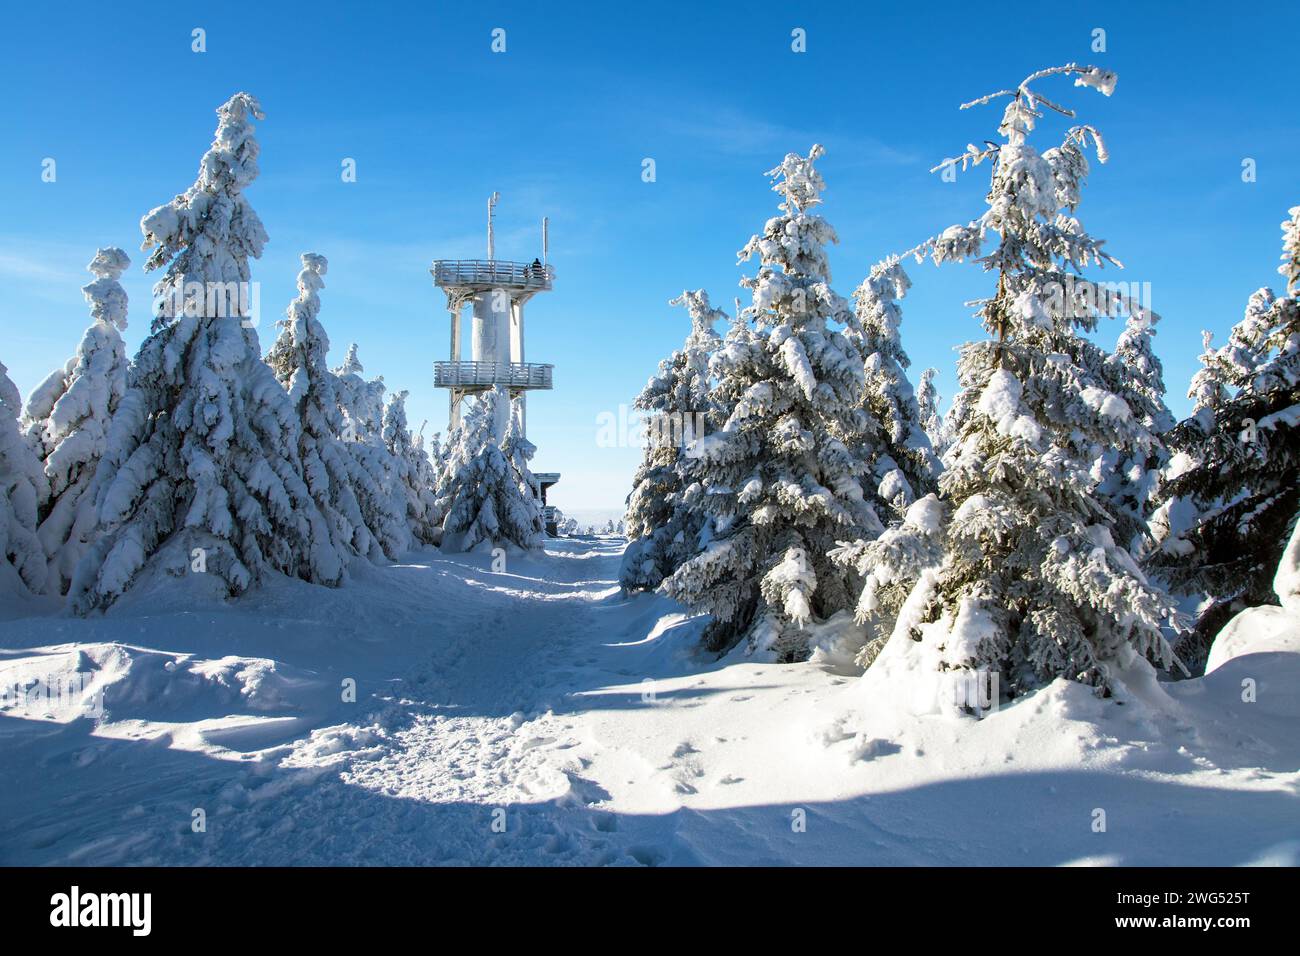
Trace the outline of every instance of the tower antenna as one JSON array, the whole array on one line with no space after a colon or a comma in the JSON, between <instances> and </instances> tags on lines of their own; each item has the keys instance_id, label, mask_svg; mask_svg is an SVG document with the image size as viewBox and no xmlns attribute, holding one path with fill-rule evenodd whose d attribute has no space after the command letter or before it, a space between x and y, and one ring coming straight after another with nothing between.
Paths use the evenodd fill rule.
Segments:
<instances>
[{"instance_id":1,"label":"tower antenna","mask_svg":"<svg viewBox=\"0 0 1300 956\"><path fill-rule=\"evenodd\" d=\"M544 216L542 222L542 258L543 264L548 264L549 260L548 256L549 246L549 217Z\"/></svg>"},{"instance_id":2,"label":"tower antenna","mask_svg":"<svg viewBox=\"0 0 1300 956\"><path fill-rule=\"evenodd\" d=\"M494 213L495 207L499 199L499 193L494 191L489 198L488 203L488 231L487 235L488 253L488 260L492 262L495 258L494 231Z\"/></svg>"}]
</instances>

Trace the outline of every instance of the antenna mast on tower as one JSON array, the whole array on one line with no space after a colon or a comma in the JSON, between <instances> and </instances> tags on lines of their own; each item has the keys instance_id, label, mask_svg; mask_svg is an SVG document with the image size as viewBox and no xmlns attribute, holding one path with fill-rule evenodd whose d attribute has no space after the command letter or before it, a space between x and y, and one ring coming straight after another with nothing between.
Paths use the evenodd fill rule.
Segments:
<instances>
[{"instance_id":1,"label":"antenna mast on tower","mask_svg":"<svg viewBox=\"0 0 1300 956\"><path fill-rule=\"evenodd\" d=\"M499 198L499 193L494 191L489 198L488 203L488 227L487 240L488 260L492 262L495 258L494 251L494 210Z\"/></svg>"}]
</instances>

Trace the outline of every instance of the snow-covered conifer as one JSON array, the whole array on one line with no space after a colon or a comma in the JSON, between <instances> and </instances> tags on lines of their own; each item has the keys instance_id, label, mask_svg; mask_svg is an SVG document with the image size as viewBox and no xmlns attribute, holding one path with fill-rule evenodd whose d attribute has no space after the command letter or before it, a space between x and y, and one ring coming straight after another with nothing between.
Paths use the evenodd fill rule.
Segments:
<instances>
[{"instance_id":1,"label":"snow-covered conifer","mask_svg":"<svg viewBox=\"0 0 1300 956\"><path fill-rule=\"evenodd\" d=\"M432 466L435 476L441 473L441 464L444 458L444 453L440 433L434 432L431 438L426 442L423 434L427 425L427 420L422 423L415 437L416 447L425 454Z\"/></svg>"},{"instance_id":2,"label":"snow-covered conifer","mask_svg":"<svg viewBox=\"0 0 1300 956\"><path fill-rule=\"evenodd\" d=\"M1161 629L1175 618L1173 601L1141 572L1129 552L1112 538L1116 522L1093 469L1103 448L1114 447L1124 456L1146 456L1152 448L1151 430L1114 390L1107 353L1086 337L1102 317L1117 311L1113 295L1077 278L1086 268L1115 262L1073 215L1089 168L1083 150L1091 143L1105 162L1105 148L1092 126L1074 126L1059 147L1040 154L1027 140L1044 109L1074 115L1030 89L1037 79L1063 74L1109 95L1116 79L1106 71L1072 64L1035 73L1014 89L981 98L968 106L1010 97L998 130L1005 142L975 148L942 166L993 162L987 212L967 226L954 226L920 248L938 261L971 258L998 277L994 296L980 303L979 315L990 338L963 346L958 367L961 390L952 413L954 445L948 452L939 490L948 503L944 560L937 572L924 575L909 603L919 610L906 632L929 643L937 667L995 670L1010 694L1060 676L1107 688L1113 667L1143 654L1168 667L1173 658ZM983 246L989 232L999 236L996 247L985 254Z\"/></svg>"},{"instance_id":3,"label":"snow-covered conifer","mask_svg":"<svg viewBox=\"0 0 1300 956\"><path fill-rule=\"evenodd\" d=\"M262 358L250 311L249 257L258 258L268 237L242 191L256 178L258 151L252 120L263 118L256 100L241 92L219 107L215 140L203 159L194 185L141 219L147 269L168 268L153 290L162 304L132 367L128 391L119 406L95 481L96 502L104 534L79 564L70 592L74 608L82 612L109 604L130 586L140 569L169 542L176 546L169 567L199 567L220 579L230 593L239 593L270 569L324 584L338 584L345 573L325 520L307 488L297 450L300 426L290 400Z\"/></svg>"},{"instance_id":4,"label":"snow-covered conifer","mask_svg":"<svg viewBox=\"0 0 1300 956\"><path fill-rule=\"evenodd\" d=\"M1199 357L1200 366L1192 378L1187 395L1192 401L1193 416L1199 418L1199 426L1205 434L1213 428L1214 413L1232 397L1227 382L1230 376L1219 360L1219 350L1213 345L1213 332L1202 329L1202 351Z\"/></svg>"},{"instance_id":5,"label":"snow-covered conifer","mask_svg":"<svg viewBox=\"0 0 1300 956\"><path fill-rule=\"evenodd\" d=\"M454 433L454 443L449 454L443 489L448 510L443 525L442 549L451 552L469 551L479 547L509 544L526 549L540 546L543 532L539 510L531 495L525 492L525 481L503 449L503 445L516 455L523 454L522 437L515 432L516 417L510 407L510 398L503 387L495 386L478 397L466 413L461 428Z\"/></svg>"},{"instance_id":6,"label":"snow-covered conifer","mask_svg":"<svg viewBox=\"0 0 1300 956\"><path fill-rule=\"evenodd\" d=\"M403 390L393 394L385 408L383 420L383 439L389 453L396 463L397 493L399 499L405 498L407 521L414 541L426 544L438 544L442 535L441 528L442 516L436 497L437 478L432 463L420 444L415 441L407 425L405 402L408 393Z\"/></svg>"},{"instance_id":7,"label":"snow-covered conifer","mask_svg":"<svg viewBox=\"0 0 1300 956\"><path fill-rule=\"evenodd\" d=\"M693 484L687 476L687 450L691 443L722 423L709 396L709 358L722 342L713 327L726 313L711 306L705 290L686 291L668 303L687 307L692 327L684 345L663 362L634 402L634 407L650 417L644 458L636 473L624 520L629 543L620 570L620 583L627 590L652 590L698 550L698 539L707 517L687 493Z\"/></svg>"},{"instance_id":8,"label":"snow-covered conifer","mask_svg":"<svg viewBox=\"0 0 1300 956\"><path fill-rule=\"evenodd\" d=\"M391 560L409 551L414 541L407 517L407 498L405 486L399 476L401 466L384 441L383 424L385 386L381 377L369 382L362 377L364 369L357 355L357 344L349 345L344 363L334 370L336 395L341 417L340 436L344 449L354 462L349 474L364 522L382 551Z\"/></svg>"},{"instance_id":9,"label":"snow-covered conifer","mask_svg":"<svg viewBox=\"0 0 1300 956\"><path fill-rule=\"evenodd\" d=\"M1221 350L1207 349L1192 389L1198 404L1191 418L1179 423L1167 436L1174 455L1160 488L1161 504L1151 522L1159 546L1149 563L1175 590L1204 597L1195 631L1179 645L1179 652L1194 670L1203 661L1216 632L1242 607L1274 603L1273 578L1300 508L1300 304L1294 295L1277 296L1266 287L1251 295L1244 315ZM1296 208L1284 224L1283 274L1289 289L1298 284Z\"/></svg>"},{"instance_id":10,"label":"snow-covered conifer","mask_svg":"<svg viewBox=\"0 0 1300 956\"><path fill-rule=\"evenodd\" d=\"M382 445L383 418L386 388L382 375L370 381L363 377L364 367L359 360L356 343L352 343L348 349L345 360L334 372L337 380L337 392L343 419L343 435L346 441L352 442L367 438L376 440Z\"/></svg>"},{"instance_id":11,"label":"snow-covered conifer","mask_svg":"<svg viewBox=\"0 0 1300 956\"><path fill-rule=\"evenodd\" d=\"M922 428L929 439L934 454L941 459L947 447L944 431L943 415L941 413L941 398L934 383L938 370L932 367L923 370L917 392L918 417Z\"/></svg>"},{"instance_id":12,"label":"snow-covered conifer","mask_svg":"<svg viewBox=\"0 0 1300 956\"><path fill-rule=\"evenodd\" d=\"M328 337L318 318L320 309L319 293L328 267L326 257L313 253L301 255L302 268L297 279L298 296L291 302L280 325L280 334L265 358L286 390L299 418L298 452L309 491L326 520L340 561L345 563L353 553L373 558L382 557L382 547L367 525L354 485L365 483L368 476L344 446L342 438L346 425L338 392L338 379L327 366Z\"/></svg>"},{"instance_id":13,"label":"snow-covered conifer","mask_svg":"<svg viewBox=\"0 0 1300 956\"><path fill-rule=\"evenodd\" d=\"M899 331L903 314L898 301L904 297L911 283L896 256L876 264L854 294L860 328L859 346L865 357L865 403L868 414L866 433L858 449L870 468L868 484L874 500L889 507L893 516L901 517L916 499L932 491L941 467L922 424L919 406L905 371L911 363L902 347ZM850 337L858 336L857 330L850 329Z\"/></svg>"},{"instance_id":14,"label":"snow-covered conifer","mask_svg":"<svg viewBox=\"0 0 1300 956\"><path fill-rule=\"evenodd\" d=\"M940 505L932 494L942 468L925 427L927 417L938 433L937 396L932 384L933 370L921 376L925 405L914 394L905 372L910 363L902 346L899 331L902 319L901 301L912 284L897 256L891 256L874 266L854 295L860 328L848 331L865 356L865 389L866 429L853 450L868 464L867 497L883 520L892 526L878 538L861 538L833 549L829 556L839 566L856 572L865 583L857 604L856 619L870 628L868 640L857 660L864 667L872 661L894 624L894 616L923 567L938 562L933 554L941 538L936 529ZM920 533L916 522L923 517L932 519Z\"/></svg>"},{"instance_id":15,"label":"snow-covered conifer","mask_svg":"<svg viewBox=\"0 0 1300 956\"><path fill-rule=\"evenodd\" d=\"M836 240L832 226L814 212L825 184L813 164L824 152L816 145L807 157L791 153L768 174L781 197L780 212L739 252L741 261L759 257L758 275L741 280L753 296L711 361L715 398L727 415L721 429L698 440L689 459L689 478L700 485L699 502L713 525L701 552L679 567L663 584L668 593L692 608L714 616L705 634L706 646L722 651L749 634L752 647L786 660L806 655L805 625L852 605L861 584L854 571L835 564L826 556L839 540L876 537L884 526L862 491L866 464L854 453L867 429L867 412L863 409L864 363L862 352L836 325L861 333L857 318L846 301L832 290L825 245Z\"/></svg>"},{"instance_id":16,"label":"snow-covered conifer","mask_svg":"<svg viewBox=\"0 0 1300 956\"><path fill-rule=\"evenodd\" d=\"M1125 451L1117 447L1105 447L1093 467L1098 478L1098 495L1105 498L1114 521L1113 537L1140 560L1151 546L1149 524L1154 511L1154 495L1159 479L1170 458L1162 437L1175 425L1164 399L1163 367L1152 346L1158 315L1134 303L1126 302L1129 315L1114 352L1107 359L1108 386L1128 407L1150 436L1147 447Z\"/></svg>"},{"instance_id":17,"label":"snow-covered conifer","mask_svg":"<svg viewBox=\"0 0 1300 956\"><path fill-rule=\"evenodd\" d=\"M900 522L894 524L873 541L860 541L842 545L831 552L831 558L838 563L855 568L865 581L855 609L855 620L869 627L867 641L857 655L856 663L863 668L870 666L892 632L903 604L924 570L938 567L944 555L943 506L936 494L931 493L911 504Z\"/></svg>"},{"instance_id":18,"label":"snow-covered conifer","mask_svg":"<svg viewBox=\"0 0 1300 956\"><path fill-rule=\"evenodd\" d=\"M47 559L37 535L38 505L48 496L48 482L38 458L20 431L18 417L21 410L21 399L17 388L7 375L7 368L0 362L0 593L40 592L46 585Z\"/></svg>"},{"instance_id":19,"label":"snow-covered conifer","mask_svg":"<svg viewBox=\"0 0 1300 956\"><path fill-rule=\"evenodd\" d=\"M541 509L541 486L528 466L536 451L536 446L525 437L521 403L511 400L509 404L510 417L501 447L502 452L511 465L521 500L522 510L527 516L528 525L536 529L538 542L545 527Z\"/></svg>"},{"instance_id":20,"label":"snow-covered conifer","mask_svg":"<svg viewBox=\"0 0 1300 956\"><path fill-rule=\"evenodd\" d=\"M66 364L49 375L29 396L23 420L24 433L39 457L49 484L49 496L41 503L38 534L50 564L46 587L52 593L66 592L76 566L98 530L98 516L88 489L107 444L110 423L127 388L128 363L120 330L127 326L127 295L118 280L130 261L121 248L100 248L87 268L96 278L81 289L90 307L92 323L86 330L76 353Z\"/></svg>"},{"instance_id":21,"label":"snow-covered conifer","mask_svg":"<svg viewBox=\"0 0 1300 956\"><path fill-rule=\"evenodd\" d=\"M1282 265L1278 266L1278 273L1285 278L1285 292L1290 296L1300 295L1300 205L1288 209L1288 219L1282 223L1283 239Z\"/></svg>"}]
</instances>

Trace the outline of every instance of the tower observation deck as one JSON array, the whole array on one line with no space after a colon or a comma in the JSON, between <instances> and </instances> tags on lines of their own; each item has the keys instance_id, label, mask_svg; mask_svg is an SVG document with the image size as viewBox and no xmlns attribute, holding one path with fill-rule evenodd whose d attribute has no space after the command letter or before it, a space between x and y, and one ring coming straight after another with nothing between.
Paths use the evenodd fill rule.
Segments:
<instances>
[{"instance_id":1,"label":"tower observation deck","mask_svg":"<svg viewBox=\"0 0 1300 956\"><path fill-rule=\"evenodd\" d=\"M450 389L449 428L459 423L461 401L468 395L502 384L515 398L532 389L552 389L553 365L525 362L524 329L524 305L534 295L551 289L555 271L550 265L491 260L437 260L430 269L435 285L444 290L451 319L450 361L434 362L435 387ZM471 359L462 361L461 315L467 304L472 306Z\"/></svg>"},{"instance_id":2,"label":"tower observation deck","mask_svg":"<svg viewBox=\"0 0 1300 956\"><path fill-rule=\"evenodd\" d=\"M548 222L543 220L542 258L528 263L495 259L493 217L498 194L494 193L488 203L488 255L486 259L434 260L430 269L434 284L445 293L450 322L450 360L434 362L434 385L449 390L449 430L459 425L463 400L499 385L505 388L512 399L519 401L525 433L527 424L526 395L531 390L552 389L553 365L525 361L524 306L535 294L551 291L555 275L553 267L543 261L548 253ZM471 307L471 343L469 360L462 360L462 315L467 305ZM554 532L553 509L547 509L548 530Z\"/></svg>"}]
</instances>

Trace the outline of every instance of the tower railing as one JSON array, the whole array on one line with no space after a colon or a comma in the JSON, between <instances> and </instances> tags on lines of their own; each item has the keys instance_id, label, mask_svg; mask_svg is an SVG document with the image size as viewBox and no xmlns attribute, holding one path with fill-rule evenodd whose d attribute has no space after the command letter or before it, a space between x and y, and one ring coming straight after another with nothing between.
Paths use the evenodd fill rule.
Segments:
<instances>
[{"instance_id":1,"label":"tower railing","mask_svg":"<svg viewBox=\"0 0 1300 956\"><path fill-rule=\"evenodd\" d=\"M482 287L506 287L549 290L554 279L554 268L549 265L538 265L500 260L434 260L430 270L436 285L442 287L455 286Z\"/></svg>"},{"instance_id":2,"label":"tower railing","mask_svg":"<svg viewBox=\"0 0 1300 956\"><path fill-rule=\"evenodd\" d=\"M509 387L533 389L552 389L553 365L536 363L501 363L470 361L439 361L434 363L435 387L468 387L501 385Z\"/></svg>"}]
</instances>

